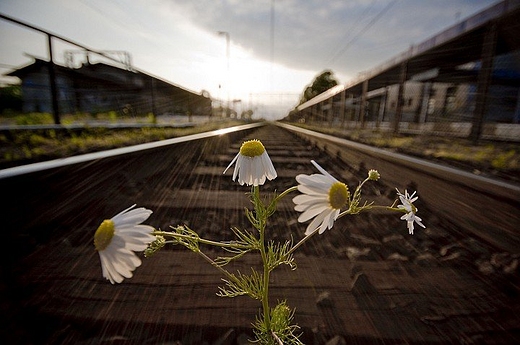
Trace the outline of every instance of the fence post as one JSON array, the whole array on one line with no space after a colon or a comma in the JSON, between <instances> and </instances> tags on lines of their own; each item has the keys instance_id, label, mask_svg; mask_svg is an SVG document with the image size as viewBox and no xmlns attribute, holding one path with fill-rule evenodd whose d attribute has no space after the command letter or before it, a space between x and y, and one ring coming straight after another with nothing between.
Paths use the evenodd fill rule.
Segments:
<instances>
[{"instance_id":1,"label":"fence post","mask_svg":"<svg viewBox=\"0 0 520 345\"><path fill-rule=\"evenodd\" d=\"M493 60L495 52L497 37L497 25L495 21L486 31L483 40L482 46L481 67L478 74L477 89L474 114L473 115L473 121L470 135L470 139L475 143L478 142L481 135L484 120L487 108L488 94L489 86L491 82L493 69Z\"/></svg>"},{"instance_id":2,"label":"fence post","mask_svg":"<svg viewBox=\"0 0 520 345\"><path fill-rule=\"evenodd\" d=\"M386 109L388 94L388 86L385 86L385 91L381 97L378 114L377 115L376 124L376 128L379 129L381 124L384 120L386 113Z\"/></svg>"},{"instance_id":3,"label":"fence post","mask_svg":"<svg viewBox=\"0 0 520 345\"><path fill-rule=\"evenodd\" d=\"M328 107L329 105L328 113L328 117L329 127L333 127L332 126L334 118L333 100L334 96L331 96L328 101Z\"/></svg>"},{"instance_id":4,"label":"fence post","mask_svg":"<svg viewBox=\"0 0 520 345\"><path fill-rule=\"evenodd\" d=\"M56 81L56 76L54 63L53 59L52 44L52 35L47 34L48 45L49 55L49 62L48 67L49 79L51 95L51 99L53 111L53 116L55 124L60 125L60 115L59 110L58 95Z\"/></svg>"},{"instance_id":5,"label":"fence post","mask_svg":"<svg viewBox=\"0 0 520 345\"><path fill-rule=\"evenodd\" d=\"M400 70L398 90L397 103L395 116L394 121L394 133L399 133L399 125L401 120L402 114L402 110L404 99L404 85L406 81L407 77L407 61L401 62Z\"/></svg>"},{"instance_id":6,"label":"fence post","mask_svg":"<svg viewBox=\"0 0 520 345\"><path fill-rule=\"evenodd\" d=\"M362 88L361 100L360 109L360 117L359 117L361 128L365 128L366 115L367 107L367 98L368 86L369 80L367 79L363 81Z\"/></svg>"},{"instance_id":7,"label":"fence post","mask_svg":"<svg viewBox=\"0 0 520 345\"><path fill-rule=\"evenodd\" d=\"M152 119L154 124L157 123L157 119L156 118L157 114L155 98L155 79L154 77L150 77L151 79L151 101Z\"/></svg>"},{"instance_id":8,"label":"fence post","mask_svg":"<svg viewBox=\"0 0 520 345\"><path fill-rule=\"evenodd\" d=\"M344 117L346 116L345 111L346 94L346 90L344 90L341 92L340 99L340 108L339 115L341 119L341 128L343 128L344 127L346 118Z\"/></svg>"}]
</instances>

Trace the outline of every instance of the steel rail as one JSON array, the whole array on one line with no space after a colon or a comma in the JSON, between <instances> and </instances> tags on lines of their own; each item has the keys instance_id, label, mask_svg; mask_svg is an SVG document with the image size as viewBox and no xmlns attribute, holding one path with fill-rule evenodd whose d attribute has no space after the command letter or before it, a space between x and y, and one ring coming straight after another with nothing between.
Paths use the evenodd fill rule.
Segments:
<instances>
[{"instance_id":1,"label":"steel rail","mask_svg":"<svg viewBox=\"0 0 520 345\"><path fill-rule=\"evenodd\" d=\"M449 178L453 182L466 184L472 188L487 192L491 190L495 193L499 190L512 198L520 199L520 186L508 182L474 174L463 170L435 163L427 160L393 152L364 144L298 127L282 123L277 123L278 126L292 131L297 132L336 143L346 147L355 149L375 157L382 158L408 167L412 167L416 170L432 175L436 175L445 179Z\"/></svg>"},{"instance_id":2,"label":"steel rail","mask_svg":"<svg viewBox=\"0 0 520 345\"><path fill-rule=\"evenodd\" d=\"M158 141L129 146L120 148L90 153L74 156L35 163L0 170L0 179L52 169L74 164L83 163L100 159L122 155L180 143L217 136L233 132L251 129L265 125L267 123L259 122L226 128L200 133L179 137Z\"/></svg>"}]
</instances>

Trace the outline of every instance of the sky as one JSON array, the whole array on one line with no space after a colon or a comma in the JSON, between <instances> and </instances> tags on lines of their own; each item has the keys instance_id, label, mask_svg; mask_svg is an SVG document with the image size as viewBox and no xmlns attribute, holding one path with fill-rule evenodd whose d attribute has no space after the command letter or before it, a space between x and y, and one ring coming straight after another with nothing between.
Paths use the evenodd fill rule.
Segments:
<instances>
[{"instance_id":1,"label":"sky","mask_svg":"<svg viewBox=\"0 0 520 345\"><path fill-rule=\"evenodd\" d=\"M240 0L0 0L0 13L61 36L94 50L118 52L128 52L133 66L137 69L197 93L206 91L214 98L224 102L238 100L235 104L238 111L253 108L256 117L279 120L297 105L303 91L323 70L331 70L339 84L345 84L363 72L370 70L419 43L474 14L500 1L493 0ZM49 60L46 36L0 19L0 75L32 63L32 56ZM65 65L65 51L78 51L76 47L53 40L53 56L56 62ZM74 53L74 63L81 63L84 59L82 54ZM1 82L10 81L2 77Z\"/></svg>"}]
</instances>

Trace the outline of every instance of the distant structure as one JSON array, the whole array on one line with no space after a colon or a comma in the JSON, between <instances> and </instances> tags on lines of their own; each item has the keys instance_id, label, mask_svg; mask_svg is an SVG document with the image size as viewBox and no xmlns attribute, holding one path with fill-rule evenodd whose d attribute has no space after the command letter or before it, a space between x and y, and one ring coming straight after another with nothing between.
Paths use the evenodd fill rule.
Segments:
<instances>
[{"instance_id":1,"label":"distant structure","mask_svg":"<svg viewBox=\"0 0 520 345\"><path fill-rule=\"evenodd\" d=\"M520 141L520 70L520 0L509 0L500 2L466 19L420 43L379 66L359 75L359 77L345 84L334 87L298 106L285 117L286 121L314 123L324 126L340 126L346 128L371 128L402 133L428 133L466 137L475 140L486 138Z\"/></svg>"},{"instance_id":2,"label":"distant structure","mask_svg":"<svg viewBox=\"0 0 520 345\"><path fill-rule=\"evenodd\" d=\"M82 112L94 114L104 112L115 111L124 116L144 115L150 113L154 114L203 115L207 116L211 114L211 100L207 94L197 94L183 88L147 74L129 69L123 69L103 63L91 63L87 61L78 68L69 67L53 64L58 105L61 113L73 113ZM36 58L33 63L15 70L5 75L21 79L24 112L53 112L49 71L49 62Z\"/></svg>"}]
</instances>

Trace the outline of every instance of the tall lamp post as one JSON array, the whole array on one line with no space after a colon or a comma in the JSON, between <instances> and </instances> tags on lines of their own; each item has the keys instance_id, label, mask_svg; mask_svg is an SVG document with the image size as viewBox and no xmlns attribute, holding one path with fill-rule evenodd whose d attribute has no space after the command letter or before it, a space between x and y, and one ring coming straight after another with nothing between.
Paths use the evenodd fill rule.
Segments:
<instances>
[{"instance_id":1,"label":"tall lamp post","mask_svg":"<svg viewBox=\"0 0 520 345\"><path fill-rule=\"evenodd\" d=\"M222 36L222 35L225 36L226 40L226 48L227 68L227 83L226 87L227 91L227 104L226 115L227 117L229 110L230 112L230 93L229 95L230 83L230 37L229 32L221 31L217 33Z\"/></svg>"}]
</instances>

